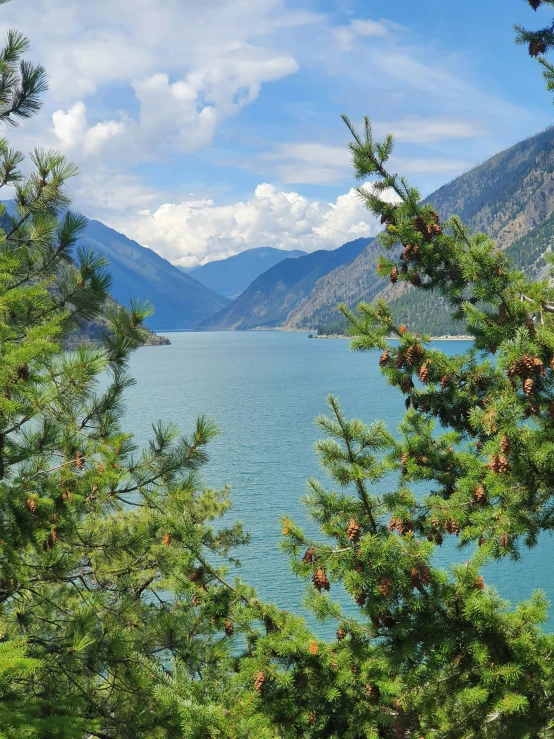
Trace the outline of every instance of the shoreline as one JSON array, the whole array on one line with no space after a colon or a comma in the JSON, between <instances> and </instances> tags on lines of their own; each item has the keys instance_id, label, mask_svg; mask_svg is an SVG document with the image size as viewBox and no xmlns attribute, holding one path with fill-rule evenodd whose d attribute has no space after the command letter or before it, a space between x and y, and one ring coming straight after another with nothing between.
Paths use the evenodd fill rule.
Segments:
<instances>
[{"instance_id":1,"label":"shoreline","mask_svg":"<svg viewBox=\"0 0 554 739\"><path fill-rule=\"evenodd\" d=\"M458 335L454 336L448 335L444 335L440 336L431 336L430 339L432 341L473 341L473 337L465 335ZM349 340L352 338L347 336L341 335L323 335L311 334L311 338L318 339L338 339ZM390 340L393 340L399 337L386 337ZM305 332L309 334L311 332Z\"/></svg>"}]
</instances>

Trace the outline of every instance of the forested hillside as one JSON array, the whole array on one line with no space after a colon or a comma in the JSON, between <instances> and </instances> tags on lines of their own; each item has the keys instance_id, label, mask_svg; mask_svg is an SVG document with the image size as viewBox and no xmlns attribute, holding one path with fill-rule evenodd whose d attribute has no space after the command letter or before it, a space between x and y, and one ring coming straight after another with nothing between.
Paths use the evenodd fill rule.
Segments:
<instances>
[{"instance_id":1,"label":"forested hillside","mask_svg":"<svg viewBox=\"0 0 554 739\"><path fill-rule=\"evenodd\" d=\"M285 259L261 275L229 306L202 324L203 328L211 330L242 330L254 328L270 328L283 325L291 311L295 309L312 291L318 280L338 267L348 263L357 257L369 243L370 239L357 239L334 250L319 250L305 256L292 259Z\"/></svg>"},{"instance_id":2,"label":"forested hillside","mask_svg":"<svg viewBox=\"0 0 554 739\"><path fill-rule=\"evenodd\" d=\"M455 214L460 216L466 225L473 230L485 232L497 241L498 247L504 250L516 266L535 278L543 277L547 267L542 255L549 250L554 233L554 127L549 129L500 153L431 194L425 201L432 204L443 219ZM376 295L374 279L365 274L371 262L362 254L348 268L328 275L325 283L320 281L306 300L287 320L288 327L326 330L327 325L334 331L341 322L336 308L337 302L345 302L350 308L363 300L372 300ZM431 293L416 292L408 286L392 291L385 281L380 281L395 317L421 332L442 335L459 333L460 328L442 307L438 298Z\"/></svg>"}]
</instances>

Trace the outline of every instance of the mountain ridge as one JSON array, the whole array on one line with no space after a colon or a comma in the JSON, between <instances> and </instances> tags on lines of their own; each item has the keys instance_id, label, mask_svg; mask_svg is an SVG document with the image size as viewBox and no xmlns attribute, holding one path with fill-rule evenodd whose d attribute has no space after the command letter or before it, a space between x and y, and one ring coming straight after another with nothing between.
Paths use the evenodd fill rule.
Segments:
<instances>
[{"instance_id":1,"label":"mountain ridge","mask_svg":"<svg viewBox=\"0 0 554 739\"><path fill-rule=\"evenodd\" d=\"M257 277L234 302L198 326L205 330L245 330L255 328L274 328L282 325L288 315L311 291L317 280L336 268L354 259L369 243L370 239L356 239L334 250L320 250L292 259L285 259Z\"/></svg>"},{"instance_id":2,"label":"mountain ridge","mask_svg":"<svg viewBox=\"0 0 554 739\"><path fill-rule=\"evenodd\" d=\"M235 255L219 260L215 260L186 271L194 279L219 294L231 299L235 298L243 292L256 277L285 259L305 256L307 252L300 250L285 250L267 246L248 249Z\"/></svg>"}]
</instances>

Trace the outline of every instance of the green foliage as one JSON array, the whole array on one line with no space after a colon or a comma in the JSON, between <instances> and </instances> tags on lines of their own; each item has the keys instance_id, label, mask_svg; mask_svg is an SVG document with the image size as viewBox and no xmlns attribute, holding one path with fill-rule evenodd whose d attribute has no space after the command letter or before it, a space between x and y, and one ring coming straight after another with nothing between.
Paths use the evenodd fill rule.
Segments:
<instances>
[{"instance_id":1,"label":"green foliage","mask_svg":"<svg viewBox=\"0 0 554 739\"><path fill-rule=\"evenodd\" d=\"M373 187L358 189L369 210L387 225L380 241L393 257L382 257L380 271L413 284L415 294L439 293L446 309L473 339L472 348L455 356L444 355L408 326L398 324L387 302L362 303L355 313L344 307L355 351L381 349L380 366L387 379L405 395L407 409L395 440L379 421L369 426L345 417L336 399L329 397L330 415L316 420L326 437L315 448L335 488L330 490L317 480L310 481L305 505L324 536L320 541L307 537L291 520L285 520L285 544L295 573L309 582L306 603L318 619L336 621L337 641L325 643L307 637L306 655L291 661L268 657L264 673L272 677L263 695L265 706L285 737L461 737L550 737L554 724L551 700L554 678L550 658L554 638L542 631L548 606L541 592L513 608L485 583L480 571L490 561L517 557L522 547L534 547L540 532L552 530L554 505L551 486L554 413L554 291L547 282L530 282L485 235L469 233L456 216L444 222L407 181L386 171L391 139L375 144L368 119L362 136L346 121L353 135L351 150L357 178L373 180ZM450 538L466 551L462 561L443 571L435 565L435 553ZM358 607L357 617L341 608L332 596L340 583ZM394 189L398 202L380 196ZM285 702L287 718L277 711Z\"/></svg>"}]
</instances>

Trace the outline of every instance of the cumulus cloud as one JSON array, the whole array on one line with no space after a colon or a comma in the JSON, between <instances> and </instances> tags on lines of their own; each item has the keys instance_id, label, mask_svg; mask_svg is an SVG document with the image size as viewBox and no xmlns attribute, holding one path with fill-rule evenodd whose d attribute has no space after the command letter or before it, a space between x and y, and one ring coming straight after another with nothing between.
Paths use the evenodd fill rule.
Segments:
<instances>
[{"instance_id":1,"label":"cumulus cloud","mask_svg":"<svg viewBox=\"0 0 554 739\"><path fill-rule=\"evenodd\" d=\"M365 208L356 191L352 189L332 203L310 200L295 192L278 191L274 186L265 183L259 185L248 200L228 205L218 205L212 199L192 200L179 203L166 203L152 212L143 213L138 220L119 226L130 236L176 264L188 267L229 256L253 247L272 246L288 250L300 248L306 251L335 248L350 240L375 235L381 227Z\"/></svg>"}]
</instances>

